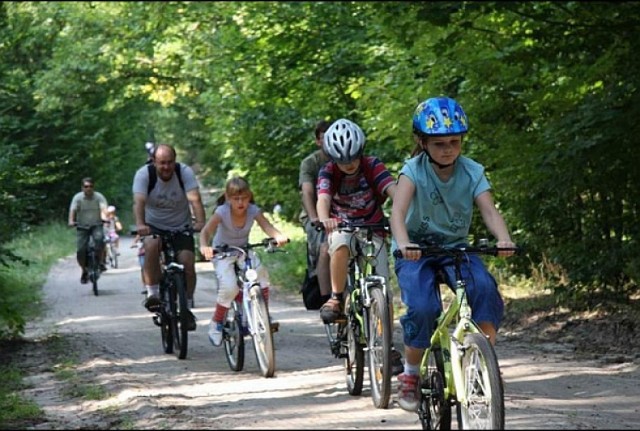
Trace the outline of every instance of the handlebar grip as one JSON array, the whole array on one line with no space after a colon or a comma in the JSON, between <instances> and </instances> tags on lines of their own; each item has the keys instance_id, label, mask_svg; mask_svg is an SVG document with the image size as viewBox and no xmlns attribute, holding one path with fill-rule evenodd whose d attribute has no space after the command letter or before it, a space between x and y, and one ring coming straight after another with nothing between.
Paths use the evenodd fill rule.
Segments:
<instances>
[{"instance_id":1,"label":"handlebar grip","mask_svg":"<svg viewBox=\"0 0 640 431\"><path fill-rule=\"evenodd\" d=\"M394 249L393 256L396 258L401 258L403 257L402 254L401 250L397 249L395 251Z\"/></svg>"}]
</instances>

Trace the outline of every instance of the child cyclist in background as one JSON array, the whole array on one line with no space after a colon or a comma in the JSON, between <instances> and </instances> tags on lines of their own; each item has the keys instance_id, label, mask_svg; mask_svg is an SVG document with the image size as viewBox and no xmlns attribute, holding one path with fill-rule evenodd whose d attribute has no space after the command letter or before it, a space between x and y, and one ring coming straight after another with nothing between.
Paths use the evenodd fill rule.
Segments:
<instances>
[{"instance_id":1,"label":"child cyclist in background","mask_svg":"<svg viewBox=\"0 0 640 431\"><path fill-rule=\"evenodd\" d=\"M487 228L496 239L498 248L515 248L503 218L495 207L489 183L480 164L460 154L464 135L468 130L468 120L461 106L453 99L440 97L428 99L417 106L413 116L413 134L420 151L405 163L399 175L390 221L393 237L391 250L401 250L403 257L396 260L395 269L406 313L400 319L403 329L405 349L404 373L399 376L398 403L404 410L415 411L418 405L418 370L423 351L429 346L436 318L442 309L436 290L435 271L440 269L444 270L448 285L454 280L449 258L422 257L420 250L407 250L407 248L432 243L452 246L466 244L475 202ZM463 268L463 276L467 283L467 291L474 318L493 345L496 340L496 333L503 316L504 305L495 281L478 256L467 257L467 263ZM513 250L500 251L501 256L512 255Z\"/></svg>"},{"instance_id":2,"label":"child cyclist in background","mask_svg":"<svg viewBox=\"0 0 640 431\"><path fill-rule=\"evenodd\" d=\"M105 236L107 240L114 243L117 255L120 255L119 250L119 238L118 232L122 231L122 225L116 213L116 207L112 205L107 207L107 218L105 222Z\"/></svg>"},{"instance_id":3,"label":"child cyclist in background","mask_svg":"<svg viewBox=\"0 0 640 431\"><path fill-rule=\"evenodd\" d=\"M333 323L343 312L343 295L347 278L349 261L355 254L355 241L365 242L364 233L341 232L335 229L340 221L349 221L359 223L378 223L383 221L385 217L382 206L388 196L393 198L396 187L395 180L378 157L363 155L366 137L360 127L355 123L346 119L338 119L325 131L323 142L323 149L330 159L319 171L317 183L317 200L316 207L318 218L327 233L330 261L331 297L321 306L320 313L323 323ZM388 251L385 242L385 230L374 233L374 241L378 258L376 273L388 281L389 277ZM392 348L392 374L396 375L402 372L401 354ZM392 304L391 288L389 289L389 299ZM391 319L393 322L393 308L391 307Z\"/></svg>"},{"instance_id":4,"label":"child cyclist in background","mask_svg":"<svg viewBox=\"0 0 640 431\"><path fill-rule=\"evenodd\" d=\"M218 206L200 233L199 237L201 254L208 260L213 259L213 247L225 245L231 245L241 247L249 244L249 234L255 220L266 235L276 240L278 247L288 243L288 238L275 228L265 216L260 208L253 203L253 196L248 183L244 178L234 177L227 181L224 194L218 201ZM228 309L239 291L235 269L235 263L241 257L235 256L229 256L215 261L215 271L218 283L218 290L216 307L209 326L209 339L214 346L220 346L222 339L223 320ZM269 295L269 275L267 270L261 263L257 254L250 249L251 258L258 274L258 278L267 306ZM277 330L277 323L272 321L272 330Z\"/></svg>"}]
</instances>

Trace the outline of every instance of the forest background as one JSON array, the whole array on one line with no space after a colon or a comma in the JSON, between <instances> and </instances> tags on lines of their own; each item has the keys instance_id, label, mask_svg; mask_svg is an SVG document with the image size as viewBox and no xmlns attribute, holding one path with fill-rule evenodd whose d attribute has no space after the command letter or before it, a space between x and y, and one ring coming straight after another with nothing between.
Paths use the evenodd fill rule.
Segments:
<instances>
[{"instance_id":1,"label":"forest background","mask_svg":"<svg viewBox=\"0 0 640 431\"><path fill-rule=\"evenodd\" d=\"M462 151L486 166L498 206L525 255L502 263L509 272L542 280L538 289L551 289L558 303L571 307L597 307L604 300L626 302L634 295L640 275L639 100L640 2L412 2L0 2L0 332L22 330L21 307L2 272L30 258L13 253L10 242L44 223L66 221L69 202L84 176L93 176L97 187L118 209L126 227L131 223L131 184L135 170L146 161L145 141L175 144L179 161L193 165L204 187L219 188L232 173L247 176L260 206L268 209L280 202L285 220L295 221L299 212L298 171L301 159L315 149L312 130L319 119L349 118L361 125L367 136L367 153L380 157L395 175L412 151L411 118L416 104L429 97L445 95L458 99L469 117L470 129ZM488 236L477 217L472 237Z\"/></svg>"}]
</instances>

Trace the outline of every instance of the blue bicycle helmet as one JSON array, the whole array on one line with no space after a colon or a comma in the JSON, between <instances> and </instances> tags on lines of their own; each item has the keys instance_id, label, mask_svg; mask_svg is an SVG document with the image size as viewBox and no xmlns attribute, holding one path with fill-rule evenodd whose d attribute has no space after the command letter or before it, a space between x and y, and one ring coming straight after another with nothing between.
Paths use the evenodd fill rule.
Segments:
<instances>
[{"instance_id":1,"label":"blue bicycle helmet","mask_svg":"<svg viewBox=\"0 0 640 431\"><path fill-rule=\"evenodd\" d=\"M416 134L426 136L444 136L462 134L468 132L468 119L461 106L453 99L446 97L437 97L435 98L430 98L422 102L416 107L413 117L413 129Z\"/></svg>"}]
</instances>

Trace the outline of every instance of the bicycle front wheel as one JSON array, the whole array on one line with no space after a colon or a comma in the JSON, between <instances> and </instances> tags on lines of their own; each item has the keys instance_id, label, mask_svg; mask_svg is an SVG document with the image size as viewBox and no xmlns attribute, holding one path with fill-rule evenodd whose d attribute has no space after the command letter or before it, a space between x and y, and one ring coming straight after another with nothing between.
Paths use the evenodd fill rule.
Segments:
<instances>
[{"instance_id":1,"label":"bicycle front wheel","mask_svg":"<svg viewBox=\"0 0 640 431\"><path fill-rule=\"evenodd\" d=\"M464 336L464 352L461 365L463 374L464 400L458 404L459 422L462 429L504 429L504 420L505 422L503 389L497 357L494 350L488 339L483 334L474 333Z\"/></svg>"},{"instance_id":2,"label":"bicycle front wheel","mask_svg":"<svg viewBox=\"0 0 640 431\"><path fill-rule=\"evenodd\" d=\"M185 359L187 354L188 344L188 339L189 313L186 292L186 287L183 273L177 272L170 275L171 291L171 302L172 328L174 342L175 352L178 359Z\"/></svg>"},{"instance_id":3,"label":"bicycle front wheel","mask_svg":"<svg viewBox=\"0 0 640 431\"><path fill-rule=\"evenodd\" d=\"M359 322L355 317L351 309L351 298L348 294L345 301L345 310L347 313L347 327L345 328L347 332L347 353L344 362L345 375L348 392L352 395L360 395L362 391L364 374L364 350L362 345L359 340Z\"/></svg>"},{"instance_id":4,"label":"bicycle front wheel","mask_svg":"<svg viewBox=\"0 0 640 431\"><path fill-rule=\"evenodd\" d=\"M94 251L90 251L88 258L89 278L91 282L94 295L98 297L98 279L100 274L100 270L97 257Z\"/></svg>"},{"instance_id":5,"label":"bicycle front wheel","mask_svg":"<svg viewBox=\"0 0 640 431\"><path fill-rule=\"evenodd\" d=\"M231 370L236 371L240 371L243 369L244 361L244 353L245 349L244 344L244 337L242 329L242 323L238 303L234 300L231 305L231 308L227 312L225 318L225 323L223 333L223 340L226 358Z\"/></svg>"},{"instance_id":6,"label":"bicycle front wheel","mask_svg":"<svg viewBox=\"0 0 640 431\"><path fill-rule=\"evenodd\" d=\"M261 289L259 285L255 285L250 289L251 314L247 316L251 323L251 333L257 361L260 369L264 377L273 377L275 370L275 356L272 333L270 326L268 310Z\"/></svg>"},{"instance_id":7,"label":"bicycle front wheel","mask_svg":"<svg viewBox=\"0 0 640 431\"><path fill-rule=\"evenodd\" d=\"M367 311L369 328L368 333L368 362L369 376L371 384L371 394L374 406L378 408L384 409L388 408L391 392L391 356L392 333L389 308L382 287L378 284L370 287L371 304Z\"/></svg>"},{"instance_id":8,"label":"bicycle front wheel","mask_svg":"<svg viewBox=\"0 0 640 431\"><path fill-rule=\"evenodd\" d=\"M173 353L173 319L171 318L172 312L168 312L167 311L167 304L170 304L172 301L165 281L161 281L160 292L162 300L161 309L154 317L157 320L161 330L162 345L165 353L169 354ZM172 307L168 307L170 311Z\"/></svg>"},{"instance_id":9,"label":"bicycle front wheel","mask_svg":"<svg viewBox=\"0 0 640 431\"><path fill-rule=\"evenodd\" d=\"M118 257L116 248L114 243L110 242L112 243L109 243L109 254L110 264L112 268L117 269L118 267Z\"/></svg>"}]
</instances>

